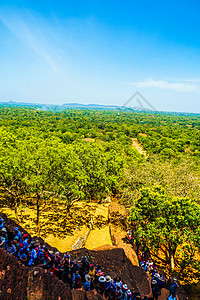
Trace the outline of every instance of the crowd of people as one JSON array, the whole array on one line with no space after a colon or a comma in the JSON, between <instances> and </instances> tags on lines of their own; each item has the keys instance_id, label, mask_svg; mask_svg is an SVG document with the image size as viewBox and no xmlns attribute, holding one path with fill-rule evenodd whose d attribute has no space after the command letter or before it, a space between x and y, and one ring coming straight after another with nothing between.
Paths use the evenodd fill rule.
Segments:
<instances>
[{"instance_id":1,"label":"crowd of people","mask_svg":"<svg viewBox=\"0 0 200 300\"><path fill-rule=\"evenodd\" d=\"M150 257L150 253L147 246L146 246L144 238L140 237L136 242L134 242L134 238L131 230L127 230L127 235L128 241L129 239L132 244L135 244L135 249L138 259L140 265L146 272L151 281L151 285L152 289L153 297L154 300L157 300L159 295L161 295L161 291L162 289L168 281L166 277L160 272ZM167 300L176 300L176 290L178 286L177 279L173 277L170 283L170 295Z\"/></svg>"},{"instance_id":2,"label":"crowd of people","mask_svg":"<svg viewBox=\"0 0 200 300\"><path fill-rule=\"evenodd\" d=\"M77 289L81 288L88 291L95 289L103 296L107 299L114 300L134 300L141 299L139 292L132 291L128 288L127 284L123 283L120 277L117 277L112 279L110 275L105 274L100 265L95 266L89 262L86 256L82 257L78 259L74 259L68 252L64 254L64 256L57 252L50 251L43 243L38 240L32 240L27 233L22 235L17 226L14 230L15 232L13 239L9 238L3 219L0 219L0 247L6 250L10 254L14 255L20 263L30 268L36 266L49 270L51 274L64 282L72 289Z\"/></svg>"},{"instance_id":3,"label":"crowd of people","mask_svg":"<svg viewBox=\"0 0 200 300\"><path fill-rule=\"evenodd\" d=\"M141 299L139 292L132 291L128 288L127 284L123 283L120 277L117 277L112 279L110 275L104 273L100 265L95 266L89 262L86 256L78 259L73 259L68 252L64 254L64 256L57 252L50 251L43 243L38 240L33 241L28 234L22 235L18 227L15 227L14 232L14 237L11 239L8 235L3 219L0 219L0 247L6 250L10 254L14 255L20 263L28 267L38 266L48 270L51 274L64 282L72 289L84 288L85 291L89 291L95 289L107 299L114 300L132 300ZM151 260L148 250L140 242L136 242L136 253L137 253L140 266L146 271L151 281L151 283L154 300L157 300L163 286L164 286L165 280L164 276L159 272L154 264ZM174 279L170 287L171 294L169 299L172 300L176 299L175 295L177 284L176 280ZM130 229L127 233L128 239L133 239ZM147 299L146 297L142 299Z\"/></svg>"}]
</instances>

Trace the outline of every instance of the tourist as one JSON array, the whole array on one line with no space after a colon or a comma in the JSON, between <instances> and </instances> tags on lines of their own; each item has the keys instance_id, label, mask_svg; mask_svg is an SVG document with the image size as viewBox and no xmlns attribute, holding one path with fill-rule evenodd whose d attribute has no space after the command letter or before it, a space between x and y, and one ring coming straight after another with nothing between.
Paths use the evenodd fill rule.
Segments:
<instances>
[{"instance_id":1,"label":"tourist","mask_svg":"<svg viewBox=\"0 0 200 300\"><path fill-rule=\"evenodd\" d=\"M18 237L19 239L19 243L22 243L22 236L20 231L19 231L18 227L15 227L14 231L15 229L15 237Z\"/></svg>"},{"instance_id":2,"label":"tourist","mask_svg":"<svg viewBox=\"0 0 200 300\"><path fill-rule=\"evenodd\" d=\"M178 279L174 278L170 285L170 296L168 298L169 300L173 300L176 299L176 290L178 286L177 280Z\"/></svg>"},{"instance_id":3,"label":"tourist","mask_svg":"<svg viewBox=\"0 0 200 300\"><path fill-rule=\"evenodd\" d=\"M85 276L85 282L84 287L85 291L90 291L91 287L91 278L87 273Z\"/></svg>"},{"instance_id":4,"label":"tourist","mask_svg":"<svg viewBox=\"0 0 200 300\"><path fill-rule=\"evenodd\" d=\"M6 245L5 241L5 237L1 236L0 237L0 248L1 248L5 249Z\"/></svg>"},{"instance_id":5,"label":"tourist","mask_svg":"<svg viewBox=\"0 0 200 300\"><path fill-rule=\"evenodd\" d=\"M6 251L10 254L15 255L16 253L16 249L11 240L9 240L6 246Z\"/></svg>"}]
</instances>

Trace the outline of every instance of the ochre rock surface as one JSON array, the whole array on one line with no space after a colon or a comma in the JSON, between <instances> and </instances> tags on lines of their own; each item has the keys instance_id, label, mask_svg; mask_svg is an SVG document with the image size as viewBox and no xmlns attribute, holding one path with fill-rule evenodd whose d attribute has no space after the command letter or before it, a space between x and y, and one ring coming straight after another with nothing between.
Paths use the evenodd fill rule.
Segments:
<instances>
[{"instance_id":1,"label":"ochre rock surface","mask_svg":"<svg viewBox=\"0 0 200 300\"><path fill-rule=\"evenodd\" d=\"M95 265L100 265L105 275L109 275L113 278L120 276L123 282L127 284L129 288L133 291L139 291L142 296L146 296L150 298L152 294L149 280L147 275L145 271L141 268L137 266L132 265L132 264L125 254L124 249L108 245L106 245L93 250L88 250L84 248L77 250L71 252L72 255L78 258L84 256L86 256L89 262Z\"/></svg>"},{"instance_id":2,"label":"ochre rock surface","mask_svg":"<svg viewBox=\"0 0 200 300\"><path fill-rule=\"evenodd\" d=\"M94 300L100 300L104 298L95 291L85 292L81 290L76 290L72 291L61 281L51 275L49 271L44 270L38 267L32 269L22 266L20 262L13 256L2 249L0 249L0 300L26 300L24 299L37 300L65 300L63 299L75 300L87 299ZM78 258L87 257L88 261L96 265L100 265L105 275L109 275L113 278L120 275L124 284L125 282L132 291L139 291L142 297L146 295L149 299L152 296L150 283L146 272L141 268L139 266L133 265L126 255L123 249L113 246L107 245L94 250L88 250L84 248L77 250L71 252L73 259ZM22 234L27 233L23 228L15 224L15 222L7 218L5 214L0 213L0 217L4 218L4 224L7 229L9 237L13 237L14 233L14 227L17 226L22 233ZM178 295L180 300L188 299L181 286ZM159 300L166 300L167 289L162 291L163 295L159 297ZM45 243L44 243L51 251L57 251L57 249ZM44 241L40 238L34 237L34 241L38 239L42 242Z\"/></svg>"},{"instance_id":3,"label":"ochre rock surface","mask_svg":"<svg viewBox=\"0 0 200 300\"><path fill-rule=\"evenodd\" d=\"M117 203L113 202L109 205L108 212L108 220L110 224L115 224L115 226L119 226L123 229L126 230L127 228L127 212L124 206L121 205Z\"/></svg>"}]
</instances>

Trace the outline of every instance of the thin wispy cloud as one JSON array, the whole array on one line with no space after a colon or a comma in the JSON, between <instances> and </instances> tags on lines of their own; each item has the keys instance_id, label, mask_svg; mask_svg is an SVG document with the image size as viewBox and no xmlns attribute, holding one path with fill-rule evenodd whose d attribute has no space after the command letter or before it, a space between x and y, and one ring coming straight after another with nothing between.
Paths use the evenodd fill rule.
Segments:
<instances>
[{"instance_id":1,"label":"thin wispy cloud","mask_svg":"<svg viewBox=\"0 0 200 300\"><path fill-rule=\"evenodd\" d=\"M44 60L51 68L55 72L57 72L57 65L54 59L49 50L50 46L47 41L42 31L42 24L39 25L37 21L30 13L26 12L26 17L22 14L17 11L15 13L1 10L0 13L0 21L9 29L11 33L27 46ZM29 19L29 22L26 20Z\"/></svg>"},{"instance_id":2,"label":"thin wispy cloud","mask_svg":"<svg viewBox=\"0 0 200 300\"><path fill-rule=\"evenodd\" d=\"M194 84L193 82L199 82L199 79L197 80L188 79L180 81L173 81L159 80L155 80L151 78L136 82L128 82L125 84L129 85L134 86L138 88L154 88L170 90L181 92L198 92L200 88L198 84Z\"/></svg>"}]
</instances>

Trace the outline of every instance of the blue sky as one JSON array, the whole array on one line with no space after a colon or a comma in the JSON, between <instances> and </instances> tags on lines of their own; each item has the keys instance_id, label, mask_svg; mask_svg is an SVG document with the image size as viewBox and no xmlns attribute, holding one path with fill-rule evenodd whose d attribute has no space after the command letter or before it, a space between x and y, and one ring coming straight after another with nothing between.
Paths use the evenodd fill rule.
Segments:
<instances>
[{"instance_id":1,"label":"blue sky","mask_svg":"<svg viewBox=\"0 0 200 300\"><path fill-rule=\"evenodd\" d=\"M122 105L137 91L141 92L148 101L158 110L200 112L200 21L199 17L200 5L199 0L137 1L133 0L121 1L103 1L21 0L1 0L0 7L0 101L18 101L60 104L71 102Z\"/></svg>"}]
</instances>

